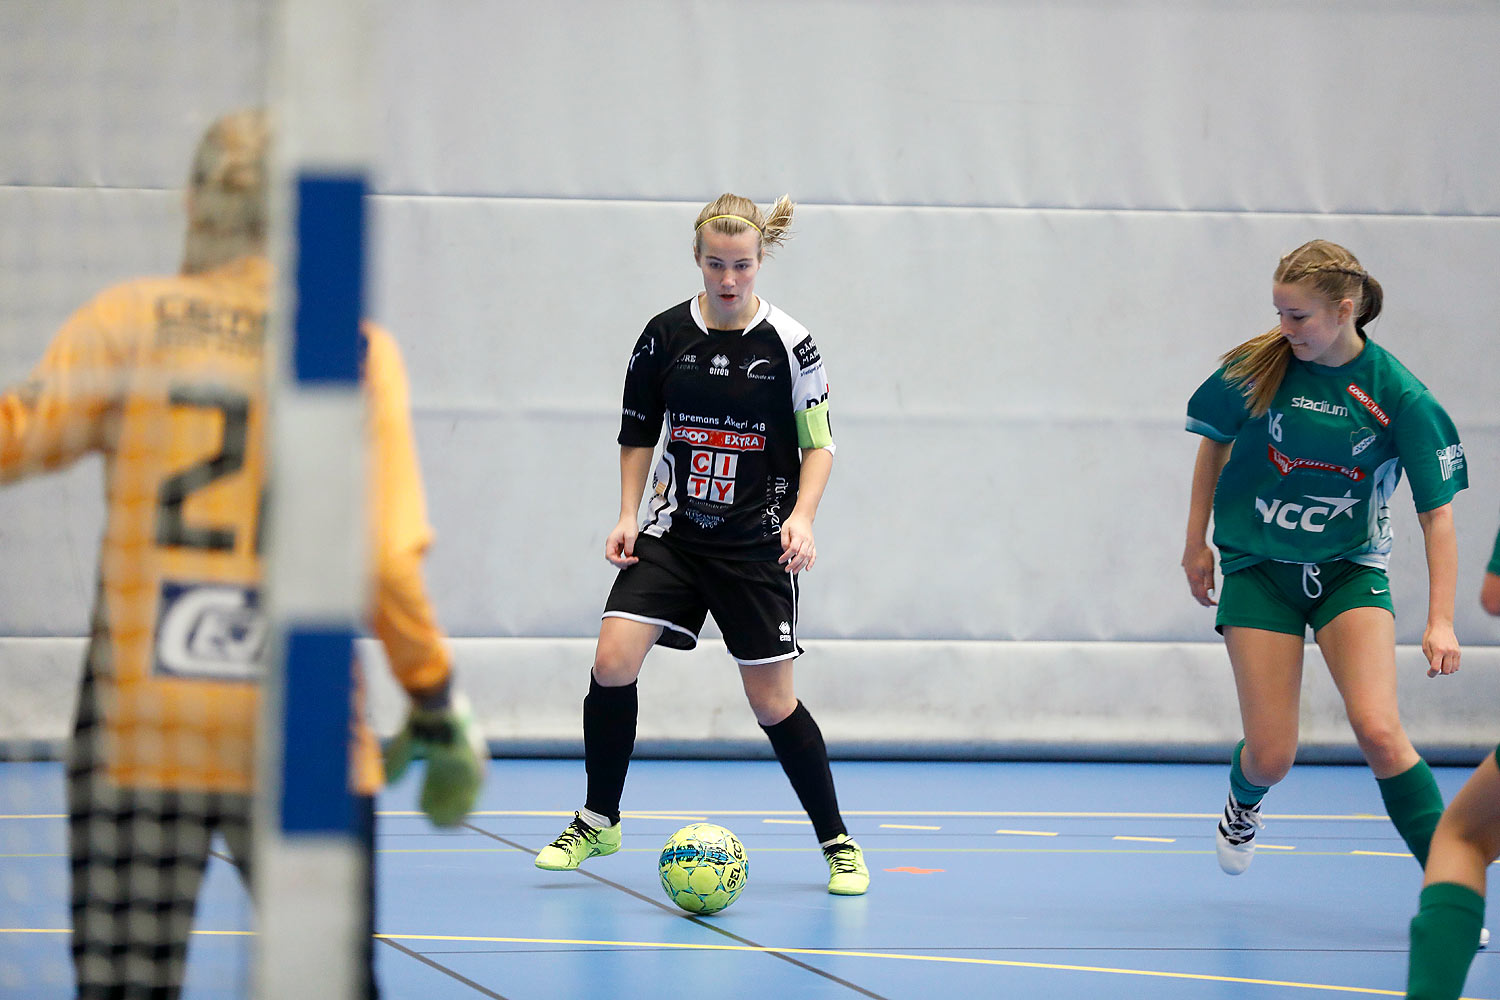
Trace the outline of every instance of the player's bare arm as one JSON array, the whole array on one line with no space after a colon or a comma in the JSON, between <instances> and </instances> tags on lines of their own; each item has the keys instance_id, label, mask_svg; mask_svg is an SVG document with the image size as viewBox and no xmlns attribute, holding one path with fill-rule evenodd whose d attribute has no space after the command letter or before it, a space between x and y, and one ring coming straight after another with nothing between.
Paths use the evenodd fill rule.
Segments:
<instances>
[{"instance_id":1,"label":"player's bare arm","mask_svg":"<svg viewBox=\"0 0 1500 1000\"><path fill-rule=\"evenodd\" d=\"M621 477L621 499L619 519L606 540L605 557L610 563L623 569L639 561L634 555L635 540L638 533L639 506L655 449L647 447L622 446L620 459Z\"/></svg>"},{"instance_id":2,"label":"player's bare arm","mask_svg":"<svg viewBox=\"0 0 1500 1000\"><path fill-rule=\"evenodd\" d=\"M783 524L781 532L782 554L778 561L792 573L812 568L817 556L812 526L817 509L831 473L833 455L826 448L801 449L802 462L800 474L798 499L793 511Z\"/></svg>"},{"instance_id":3,"label":"player's bare arm","mask_svg":"<svg viewBox=\"0 0 1500 1000\"><path fill-rule=\"evenodd\" d=\"M1428 677L1458 672L1461 653L1453 624L1457 577L1457 556L1456 539L1451 502L1417 514L1423 531L1429 580L1428 618L1421 644L1429 663Z\"/></svg>"},{"instance_id":4,"label":"player's bare arm","mask_svg":"<svg viewBox=\"0 0 1500 1000\"><path fill-rule=\"evenodd\" d=\"M1193 473L1185 547L1181 564L1185 572L1194 599L1202 606L1215 606L1217 602L1212 595L1215 589L1215 561L1213 551L1207 540L1216 483L1231 451L1232 443L1214 441L1205 437L1200 442Z\"/></svg>"}]
</instances>

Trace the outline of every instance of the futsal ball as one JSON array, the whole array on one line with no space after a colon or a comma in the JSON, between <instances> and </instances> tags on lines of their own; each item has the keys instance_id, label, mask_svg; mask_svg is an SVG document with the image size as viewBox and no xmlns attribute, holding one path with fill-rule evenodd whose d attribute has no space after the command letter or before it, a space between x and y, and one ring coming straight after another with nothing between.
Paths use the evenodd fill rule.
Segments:
<instances>
[{"instance_id":1,"label":"futsal ball","mask_svg":"<svg viewBox=\"0 0 1500 1000\"><path fill-rule=\"evenodd\" d=\"M725 909L739 896L748 879L748 859L743 845L728 829L710 823L695 823L678 830L665 844L659 859L660 879L667 896L682 909L697 914L711 914Z\"/></svg>"}]
</instances>

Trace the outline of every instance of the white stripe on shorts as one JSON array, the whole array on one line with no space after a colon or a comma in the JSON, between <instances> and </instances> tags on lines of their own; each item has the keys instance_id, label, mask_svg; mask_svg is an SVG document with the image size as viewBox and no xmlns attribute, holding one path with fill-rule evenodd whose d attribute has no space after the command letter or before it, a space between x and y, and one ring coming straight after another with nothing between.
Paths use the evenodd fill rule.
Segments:
<instances>
[{"instance_id":1,"label":"white stripe on shorts","mask_svg":"<svg viewBox=\"0 0 1500 1000\"><path fill-rule=\"evenodd\" d=\"M742 666L766 664L797 657L801 655L797 638L798 598L799 591L797 574L788 570L791 591L792 609L791 632L791 649L788 653L766 658L751 660L744 660L731 656L737 664Z\"/></svg>"},{"instance_id":2,"label":"white stripe on shorts","mask_svg":"<svg viewBox=\"0 0 1500 1000\"><path fill-rule=\"evenodd\" d=\"M618 611L606 611L601 615L601 619L615 617L652 625L657 625L685 635L691 638L696 645L699 639L698 635L668 620L644 616Z\"/></svg>"}]
</instances>

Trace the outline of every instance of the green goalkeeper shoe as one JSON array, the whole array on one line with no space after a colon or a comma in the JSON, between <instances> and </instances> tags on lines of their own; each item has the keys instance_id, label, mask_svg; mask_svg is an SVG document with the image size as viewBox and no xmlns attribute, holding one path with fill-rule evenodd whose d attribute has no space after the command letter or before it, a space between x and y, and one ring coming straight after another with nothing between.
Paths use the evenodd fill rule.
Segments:
<instances>
[{"instance_id":1,"label":"green goalkeeper shoe","mask_svg":"<svg viewBox=\"0 0 1500 1000\"><path fill-rule=\"evenodd\" d=\"M558 838L538 853L535 860L535 868L553 871L568 871L577 869L583 861L596 856L607 856L620 850L622 836L620 822L603 829L592 827L576 812L574 818Z\"/></svg>"},{"instance_id":2,"label":"green goalkeeper shoe","mask_svg":"<svg viewBox=\"0 0 1500 1000\"><path fill-rule=\"evenodd\" d=\"M846 834L842 834L835 842L822 848L830 870L828 893L840 895L863 895L868 889L870 878L860 846Z\"/></svg>"}]
</instances>

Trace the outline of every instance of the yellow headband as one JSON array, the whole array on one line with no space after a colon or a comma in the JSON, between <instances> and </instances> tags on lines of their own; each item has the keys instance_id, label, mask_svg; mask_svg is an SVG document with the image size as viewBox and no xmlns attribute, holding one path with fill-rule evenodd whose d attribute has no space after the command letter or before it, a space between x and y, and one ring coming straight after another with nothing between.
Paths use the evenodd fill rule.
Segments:
<instances>
[{"instance_id":1,"label":"yellow headband","mask_svg":"<svg viewBox=\"0 0 1500 1000\"><path fill-rule=\"evenodd\" d=\"M743 222L748 225L759 233L762 233L761 228L749 220L741 216L729 214L716 215L704 220L695 227L695 232L710 222L720 219L732 219Z\"/></svg>"}]
</instances>

